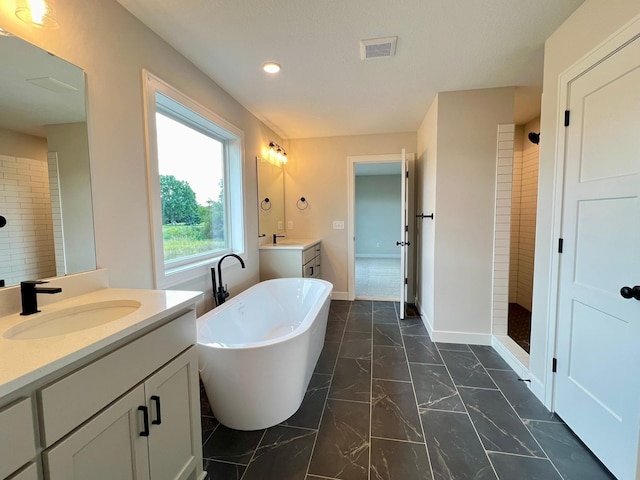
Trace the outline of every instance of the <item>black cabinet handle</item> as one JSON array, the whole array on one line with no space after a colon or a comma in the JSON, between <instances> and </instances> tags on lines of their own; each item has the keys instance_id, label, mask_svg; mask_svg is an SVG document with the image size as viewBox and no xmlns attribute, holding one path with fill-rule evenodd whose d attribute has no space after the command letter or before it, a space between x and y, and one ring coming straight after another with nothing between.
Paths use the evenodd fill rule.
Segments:
<instances>
[{"instance_id":1,"label":"black cabinet handle","mask_svg":"<svg viewBox=\"0 0 640 480\"><path fill-rule=\"evenodd\" d=\"M160 397L156 395L150 396L151 400L151 401L155 402L156 406L156 419L151 422L152 424L156 425L160 425L161 423L161 412Z\"/></svg>"},{"instance_id":2,"label":"black cabinet handle","mask_svg":"<svg viewBox=\"0 0 640 480\"><path fill-rule=\"evenodd\" d=\"M148 408L145 406L139 406L137 411L142 411L143 413L143 422L144 426L143 431L138 435L145 437L149 436L149 419Z\"/></svg>"},{"instance_id":3,"label":"black cabinet handle","mask_svg":"<svg viewBox=\"0 0 640 480\"><path fill-rule=\"evenodd\" d=\"M314 273L314 266L311 266L310 269L310 276L313 277Z\"/></svg>"},{"instance_id":4,"label":"black cabinet handle","mask_svg":"<svg viewBox=\"0 0 640 480\"><path fill-rule=\"evenodd\" d=\"M633 287L623 286L620 291L621 296L626 299L630 299L633 298L640 301L640 285L639 287L638 285Z\"/></svg>"}]
</instances>

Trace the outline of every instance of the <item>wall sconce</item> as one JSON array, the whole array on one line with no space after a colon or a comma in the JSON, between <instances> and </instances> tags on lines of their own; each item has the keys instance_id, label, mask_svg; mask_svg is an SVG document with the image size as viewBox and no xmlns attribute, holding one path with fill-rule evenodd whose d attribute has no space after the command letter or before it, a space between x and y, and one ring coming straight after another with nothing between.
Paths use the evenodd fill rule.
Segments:
<instances>
[{"instance_id":1,"label":"wall sconce","mask_svg":"<svg viewBox=\"0 0 640 480\"><path fill-rule=\"evenodd\" d=\"M56 10L54 0L16 0L16 8L15 12L17 17L26 23L32 24L36 26L48 28L56 28L58 27Z\"/></svg>"},{"instance_id":2,"label":"wall sconce","mask_svg":"<svg viewBox=\"0 0 640 480\"><path fill-rule=\"evenodd\" d=\"M269 144L271 158L276 160L282 164L287 164L287 154L284 148L276 143L272 141Z\"/></svg>"}]
</instances>

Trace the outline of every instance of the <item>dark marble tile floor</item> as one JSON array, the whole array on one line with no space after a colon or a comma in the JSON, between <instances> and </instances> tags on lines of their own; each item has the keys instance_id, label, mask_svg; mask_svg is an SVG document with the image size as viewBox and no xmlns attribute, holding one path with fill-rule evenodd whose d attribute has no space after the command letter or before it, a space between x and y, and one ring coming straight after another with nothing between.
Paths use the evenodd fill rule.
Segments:
<instances>
[{"instance_id":1,"label":"dark marble tile floor","mask_svg":"<svg viewBox=\"0 0 640 480\"><path fill-rule=\"evenodd\" d=\"M432 342L419 317L398 321L398 305L391 302L332 301L324 348L300 409L282 424L259 431L245 432L232 430L217 423L202 389L202 426L204 464L210 480L574 480L609 480L613 478L562 422L544 407L491 347Z\"/></svg>"}]
</instances>

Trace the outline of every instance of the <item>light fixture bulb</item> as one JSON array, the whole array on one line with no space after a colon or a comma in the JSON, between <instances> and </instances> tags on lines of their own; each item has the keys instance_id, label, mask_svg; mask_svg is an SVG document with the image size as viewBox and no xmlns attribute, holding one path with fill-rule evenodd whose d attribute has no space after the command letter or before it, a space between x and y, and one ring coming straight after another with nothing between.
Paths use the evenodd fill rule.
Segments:
<instances>
[{"instance_id":1,"label":"light fixture bulb","mask_svg":"<svg viewBox=\"0 0 640 480\"><path fill-rule=\"evenodd\" d=\"M274 62L268 62L263 65L263 70L268 73L273 74L277 73L281 70L281 66L278 64Z\"/></svg>"},{"instance_id":2,"label":"light fixture bulb","mask_svg":"<svg viewBox=\"0 0 640 480\"><path fill-rule=\"evenodd\" d=\"M27 23L31 23L37 26L51 28L58 28L54 0L16 0L16 16L21 20Z\"/></svg>"}]
</instances>

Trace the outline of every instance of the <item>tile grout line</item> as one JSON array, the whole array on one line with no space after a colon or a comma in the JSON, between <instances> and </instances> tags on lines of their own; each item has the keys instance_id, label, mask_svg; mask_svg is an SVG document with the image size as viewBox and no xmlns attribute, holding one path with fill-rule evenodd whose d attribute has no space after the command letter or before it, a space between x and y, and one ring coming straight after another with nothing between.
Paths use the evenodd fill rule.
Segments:
<instances>
[{"instance_id":1,"label":"tile grout line","mask_svg":"<svg viewBox=\"0 0 640 480\"><path fill-rule=\"evenodd\" d=\"M247 474L249 470L250 465L254 458L267 432L268 428L265 428L263 433L255 449L254 450L252 455L249 461L246 466L246 468L241 477L240 480L243 480Z\"/></svg>"},{"instance_id":2,"label":"tile grout line","mask_svg":"<svg viewBox=\"0 0 640 480\"><path fill-rule=\"evenodd\" d=\"M425 433L421 415L420 414L420 409L413 377L413 374L411 370L405 343L404 335L402 334L402 330L400 326L400 320L398 314L397 320L401 335L401 339L404 353L407 364L407 368L409 372L409 376L411 380L411 384L419 422L423 438L423 443L427 457L427 459L429 466L432 480L435 479L432 461L431 462L430 454L427 443L427 438Z\"/></svg>"},{"instance_id":3,"label":"tile grout line","mask_svg":"<svg viewBox=\"0 0 640 480\"><path fill-rule=\"evenodd\" d=\"M475 357L476 358L491 380L496 386L498 390L508 405L512 410L522 425L525 429L530 435L533 439L536 444L540 449L543 453L545 457L533 457L536 458L546 458L550 463L558 474L561 479L565 478L558 469L555 464L548 455L546 451L538 441L536 437L533 434L527 427L523 420L513 406L497 383L493 379L478 357L472 349L470 349ZM505 451L500 453L506 453Z\"/></svg>"},{"instance_id":4,"label":"tile grout line","mask_svg":"<svg viewBox=\"0 0 640 480\"><path fill-rule=\"evenodd\" d=\"M329 398L330 392L334 377L335 371L336 370L341 348L346 330L346 326L351 308L352 302L350 302L346 320L345 325L343 329L336 356L328 387L327 396L325 399L320 417L316 434L309 458L306 471L305 477L310 475L309 471L312 460L319 435L320 429ZM324 349L324 342L323 347Z\"/></svg>"},{"instance_id":5,"label":"tile grout line","mask_svg":"<svg viewBox=\"0 0 640 480\"><path fill-rule=\"evenodd\" d=\"M460 401L465 410L468 420L475 432L480 445L484 452L486 458L494 473L495 477L499 480L499 478L494 466L483 443L478 431L468 412L467 406L463 400L458 389L458 385L456 385L445 361L441 354L440 349L435 341L434 344L443 361L444 366L460 399ZM470 347L468 351L471 351Z\"/></svg>"}]
</instances>

